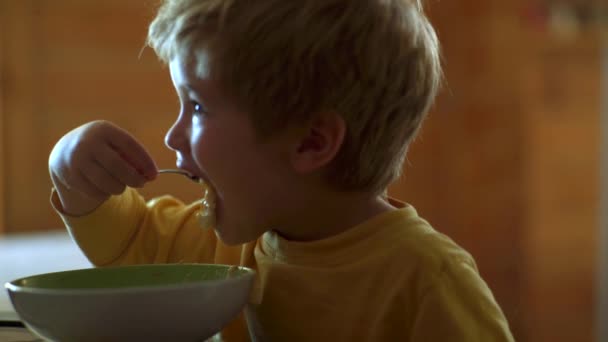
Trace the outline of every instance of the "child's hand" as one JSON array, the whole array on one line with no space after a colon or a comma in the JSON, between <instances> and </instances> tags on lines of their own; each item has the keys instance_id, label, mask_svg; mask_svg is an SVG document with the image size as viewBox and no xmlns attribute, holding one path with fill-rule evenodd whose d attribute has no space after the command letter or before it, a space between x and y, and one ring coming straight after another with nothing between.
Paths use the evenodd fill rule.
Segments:
<instances>
[{"instance_id":1,"label":"child's hand","mask_svg":"<svg viewBox=\"0 0 608 342\"><path fill-rule=\"evenodd\" d=\"M124 130L106 121L94 121L79 127L68 133L59 140L50 155L49 162L49 171L65 213L70 215L79 216L86 214L98 207L112 195L122 194L126 186L133 187L142 187L146 182L155 178L157 174L157 167L149 154L145 149L134 137Z\"/></svg>"}]
</instances>

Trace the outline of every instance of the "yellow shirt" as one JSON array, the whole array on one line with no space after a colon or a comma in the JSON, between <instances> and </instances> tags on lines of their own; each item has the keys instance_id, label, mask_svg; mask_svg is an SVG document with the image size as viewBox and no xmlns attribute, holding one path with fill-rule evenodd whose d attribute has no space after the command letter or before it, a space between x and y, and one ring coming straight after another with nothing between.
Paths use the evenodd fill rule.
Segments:
<instances>
[{"instance_id":1,"label":"yellow shirt","mask_svg":"<svg viewBox=\"0 0 608 342\"><path fill-rule=\"evenodd\" d=\"M341 234L321 241L302 243L288 241L273 232L267 232L255 242L235 247L225 246L211 230L200 229L196 215L198 204L186 205L169 196L157 198L147 203L135 190L129 189L120 196L114 196L90 215L77 218L61 216L74 239L89 259L97 266L149 263L191 262L233 264L257 269L258 276L251 303L242 315L223 330L222 335L225 341L244 341L250 338L245 317L256 340L266 341L513 341L507 322L488 287L479 275L474 261L469 254L444 235L437 232L408 205L394 202L400 209L379 215ZM61 208L55 193L51 200L61 215Z\"/></svg>"}]
</instances>

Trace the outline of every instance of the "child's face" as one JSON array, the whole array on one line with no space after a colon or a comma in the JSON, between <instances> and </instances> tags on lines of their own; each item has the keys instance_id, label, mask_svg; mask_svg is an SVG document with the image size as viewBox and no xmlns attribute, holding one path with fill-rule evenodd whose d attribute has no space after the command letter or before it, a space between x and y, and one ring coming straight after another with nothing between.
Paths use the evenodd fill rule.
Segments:
<instances>
[{"instance_id":1,"label":"child's face","mask_svg":"<svg viewBox=\"0 0 608 342\"><path fill-rule=\"evenodd\" d=\"M167 146L177 153L177 166L205 180L217 193L216 215L217 225L216 230L225 243L234 244L251 241L279 223L278 215L285 200L287 191L285 185L289 177L286 143L280 137L264 143L259 142L250 118L246 113L240 112L232 102L221 93L216 83L212 79L196 77L192 68L175 58L170 64L170 70L173 83L180 99L181 107L177 120L168 132L165 139Z\"/></svg>"}]
</instances>

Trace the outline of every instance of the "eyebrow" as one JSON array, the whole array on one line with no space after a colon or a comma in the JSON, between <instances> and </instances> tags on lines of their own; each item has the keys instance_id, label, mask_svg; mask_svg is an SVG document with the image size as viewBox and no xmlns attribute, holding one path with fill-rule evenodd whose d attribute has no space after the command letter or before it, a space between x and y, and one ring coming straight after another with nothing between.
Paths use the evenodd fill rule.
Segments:
<instances>
[{"instance_id":1,"label":"eyebrow","mask_svg":"<svg viewBox=\"0 0 608 342\"><path fill-rule=\"evenodd\" d=\"M204 95L201 90L200 87L198 89L188 83L185 83L181 85L187 90L187 92L196 94L197 96L204 97Z\"/></svg>"},{"instance_id":2,"label":"eyebrow","mask_svg":"<svg viewBox=\"0 0 608 342\"><path fill-rule=\"evenodd\" d=\"M182 84L183 87L187 89L187 90L191 92L198 93L198 92L193 86L188 83L186 83Z\"/></svg>"},{"instance_id":3,"label":"eyebrow","mask_svg":"<svg viewBox=\"0 0 608 342\"><path fill-rule=\"evenodd\" d=\"M185 82L182 84L185 89L192 93L196 94L205 100L212 100L217 98L222 95L214 88L212 84L210 84L203 80L198 80L197 84L195 85L189 82Z\"/></svg>"}]
</instances>

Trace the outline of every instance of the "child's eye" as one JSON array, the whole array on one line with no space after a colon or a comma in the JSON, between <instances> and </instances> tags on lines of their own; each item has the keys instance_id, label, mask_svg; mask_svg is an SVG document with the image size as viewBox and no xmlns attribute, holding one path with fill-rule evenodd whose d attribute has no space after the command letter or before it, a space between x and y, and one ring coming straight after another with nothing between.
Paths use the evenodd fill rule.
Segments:
<instances>
[{"instance_id":1,"label":"child's eye","mask_svg":"<svg viewBox=\"0 0 608 342\"><path fill-rule=\"evenodd\" d=\"M202 105L199 103L195 101L191 101L191 102L193 109L194 114L206 114L207 112L206 108Z\"/></svg>"}]
</instances>

